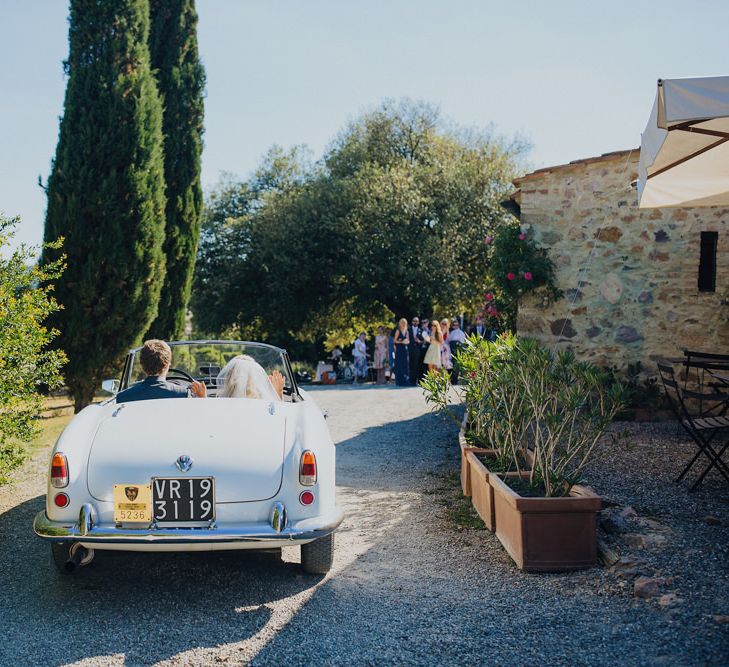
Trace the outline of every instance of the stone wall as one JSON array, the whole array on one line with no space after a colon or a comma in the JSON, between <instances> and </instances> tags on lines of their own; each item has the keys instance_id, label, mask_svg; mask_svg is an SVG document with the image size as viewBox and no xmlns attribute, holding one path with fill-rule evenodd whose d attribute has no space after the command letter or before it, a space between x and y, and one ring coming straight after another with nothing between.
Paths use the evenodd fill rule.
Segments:
<instances>
[{"instance_id":1,"label":"stone wall","mask_svg":"<svg viewBox=\"0 0 729 667\"><path fill-rule=\"evenodd\" d=\"M637 209L637 191L631 184L637 177L638 149L607 155L534 172L513 182L519 189L513 198L521 205L521 223L542 247L546 248L556 268L557 284L566 293L563 299L545 308L538 293L527 298L519 309L517 328L520 335L534 337L548 347L571 347L581 359L622 368L639 360L650 374L655 374L655 358L680 356L684 349L729 353L729 208ZM698 292L700 231L718 231L716 293Z\"/></svg>"}]
</instances>

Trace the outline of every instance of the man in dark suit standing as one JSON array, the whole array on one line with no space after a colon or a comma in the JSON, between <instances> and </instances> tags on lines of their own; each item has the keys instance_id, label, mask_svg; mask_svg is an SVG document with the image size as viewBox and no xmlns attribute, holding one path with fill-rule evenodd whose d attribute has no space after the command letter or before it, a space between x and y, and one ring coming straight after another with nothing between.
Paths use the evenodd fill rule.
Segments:
<instances>
[{"instance_id":1,"label":"man in dark suit standing","mask_svg":"<svg viewBox=\"0 0 729 667\"><path fill-rule=\"evenodd\" d=\"M422 340L418 372L418 377L420 381L425 375L427 370L427 366L424 361L428 349L431 341L431 334L430 321L427 317L421 320L421 336Z\"/></svg>"},{"instance_id":2,"label":"man in dark suit standing","mask_svg":"<svg viewBox=\"0 0 729 667\"><path fill-rule=\"evenodd\" d=\"M410 384L415 386L418 382L420 366L421 350L423 340L419 317L416 316L412 318L408 333L410 341L408 347L409 374Z\"/></svg>"},{"instance_id":3,"label":"man in dark suit standing","mask_svg":"<svg viewBox=\"0 0 729 667\"><path fill-rule=\"evenodd\" d=\"M153 339L145 342L139 353L141 366L147 376L144 380L116 394L116 402L120 403L161 398L184 398L190 396L202 398L206 397L206 387L204 383L198 381L191 383L189 387L185 387L166 381L166 376L171 366L172 356L171 349L167 343L161 340Z\"/></svg>"},{"instance_id":4,"label":"man in dark suit standing","mask_svg":"<svg viewBox=\"0 0 729 667\"><path fill-rule=\"evenodd\" d=\"M468 331L469 335L476 335L487 340L493 340L495 336L493 330L486 327L483 323L482 317L478 316L476 319L474 324L470 326Z\"/></svg>"}]
</instances>

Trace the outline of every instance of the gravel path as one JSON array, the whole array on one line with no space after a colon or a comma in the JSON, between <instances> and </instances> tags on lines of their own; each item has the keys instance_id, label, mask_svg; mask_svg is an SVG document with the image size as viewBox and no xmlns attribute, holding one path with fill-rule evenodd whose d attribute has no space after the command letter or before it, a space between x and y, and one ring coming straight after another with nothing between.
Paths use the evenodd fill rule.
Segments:
<instances>
[{"instance_id":1,"label":"gravel path","mask_svg":"<svg viewBox=\"0 0 729 667\"><path fill-rule=\"evenodd\" d=\"M574 574L530 575L518 572L493 535L484 530L460 529L447 518L436 489L443 486L443 473L456 467L455 427L429 414L419 389L349 388L316 389L315 398L330 415L330 428L337 444L339 499L348 514L337 536L335 567L325 579L299 573L297 549L285 549L283 564L255 555L101 555L76 578L60 578L51 567L47 546L31 534L32 517L42 506L46 453L37 454L9 487L0 488L0 630L0 665L66 665L368 664L611 665L721 665L729 651L729 625L717 622L712 616L729 614L728 556L729 504L724 488L713 482L684 504L678 520L685 522L662 542L642 549L633 569L664 577L666 592L673 591L683 602L661 608L656 600L635 599L627 573L602 567ZM599 490L637 508L638 514L608 539L630 560L636 548L626 535L666 532L662 526L640 524L650 505L652 520L666 523L673 515L660 513L666 504L687 501L686 491L669 483L665 469L663 481L649 484L646 499L639 476L617 488L599 489L601 478L609 487L618 476L613 464L601 462L594 472ZM655 441L668 442L656 454L682 461L690 450L684 440L659 433ZM641 444L623 458L636 468ZM706 515L716 516L721 523L710 527L702 519Z\"/></svg>"}]
</instances>

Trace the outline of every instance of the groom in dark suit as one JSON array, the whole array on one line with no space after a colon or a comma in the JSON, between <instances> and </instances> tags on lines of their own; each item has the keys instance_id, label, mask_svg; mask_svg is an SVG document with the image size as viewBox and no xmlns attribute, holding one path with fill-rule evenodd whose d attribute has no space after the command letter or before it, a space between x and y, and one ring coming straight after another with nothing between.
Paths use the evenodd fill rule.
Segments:
<instances>
[{"instance_id":1,"label":"groom in dark suit","mask_svg":"<svg viewBox=\"0 0 729 667\"><path fill-rule=\"evenodd\" d=\"M420 374L421 350L424 341L421 330L419 317L416 316L412 318L410 327L408 328L409 340L408 350L409 372L410 385L417 385Z\"/></svg>"},{"instance_id":2,"label":"groom in dark suit","mask_svg":"<svg viewBox=\"0 0 729 667\"><path fill-rule=\"evenodd\" d=\"M166 381L166 376L171 366L172 356L171 349L167 343L161 340L152 339L145 342L139 353L142 368L147 375L145 379L120 392L116 396L116 403L163 398L184 398L190 396L204 398L206 394L206 385L200 381L192 382L188 388Z\"/></svg>"},{"instance_id":3,"label":"groom in dark suit","mask_svg":"<svg viewBox=\"0 0 729 667\"><path fill-rule=\"evenodd\" d=\"M469 328L468 333L470 335L476 335L487 340L493 341L495 337L495 333L492 329L488 328L484 325L483 320L481 316L477 316L475 323Z\"/></svg>"}]
</instances>

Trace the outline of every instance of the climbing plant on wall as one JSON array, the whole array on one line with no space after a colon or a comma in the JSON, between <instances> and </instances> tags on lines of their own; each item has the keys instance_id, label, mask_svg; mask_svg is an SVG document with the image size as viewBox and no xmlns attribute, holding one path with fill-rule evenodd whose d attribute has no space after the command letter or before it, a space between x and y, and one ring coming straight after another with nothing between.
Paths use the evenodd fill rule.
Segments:
<instances>
[{"instance_id":1,"label":"climbing plant on wall","mask_svg":"<svg viewBox=\"0 0 729 667\"><path fill-rule=\"evenodd\" d=\"M530 236L528 230L523 229L516 223L499 226L493 236L488 236L483 240L489 248L489 270L481 316L489 320L500 329L515 330L519 303L523 296L539 289L547 303L559 299L562 295L555 282L554 267L544 249L540 248Z\"/></svg>"}]
</instances>

